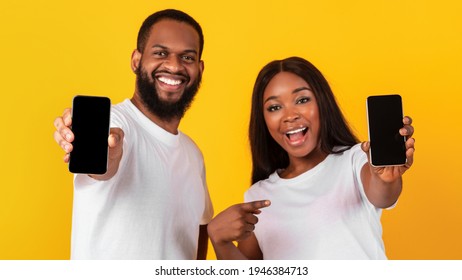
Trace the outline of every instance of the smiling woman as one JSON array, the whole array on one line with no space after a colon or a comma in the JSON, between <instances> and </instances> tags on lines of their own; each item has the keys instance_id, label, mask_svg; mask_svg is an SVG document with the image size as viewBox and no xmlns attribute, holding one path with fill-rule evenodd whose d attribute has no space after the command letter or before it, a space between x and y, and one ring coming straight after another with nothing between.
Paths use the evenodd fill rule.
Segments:
<instances>
[{"instance_id":1,"label":"smiling woman","mask_svg":"<svg viewBox=\"0 0 462 280\"><path fill-rule=\"evenodd\" d=\"M273 172L278 169L288 169L291 154L285 148L284 143L295 152L294 157L307 155L313 158L311 167L320 162L327 154L341 152L343 148L335 152L334 147L339 146L350 147L359 142L349 127L336 101L333 93L327 81L319 70L306 60L299 58L290 58L285 60L269 62L260 72L255 83L252 98L252 109L249 130L253 162L252 183L265 179ZM300 128L308 128L302 137L297 139L310 140L306 143L302 141L300 146L289 145L292 138L282 137L282 135Z\"/></svg>"},{"instance_id":2,"label":"smiling woman","mask_svg":"<svg viewBox=\"0 0 462 280\"><path fill-rule=\"evenodd\" d=\"M280 72L273 77L266 87L263 96L264 118L269 132L271 136L282 148L288 152L289 156L300 157L310 154L313 159L313 166L317 164L325 158L327 154L318 149L318 144L320 125L318 105L314 94L305 80L298 76L289 72Z\"/></svg>"},{"instance_id":3,"label":"smiling woman","mask_svg":"<svg viewBox=\"0 0 462 280\"><path fill-rule=\"evenodd\" d=\"M368 161L367 152L369 146L367 142L360 145L344 119L343 115L326 80L316 67L300 57L291 57L286 59L270 62L260 72L254 85L251 121L249 130L253 161L253 185L245 194L245 203L232 206L218 215L209 223L208 231L218 257L225 259L386 259L381 233L381 208L390 207L398 198L402 189L401 176L412 164L414 149L413 129L410 118L403 118L403 126L408 129L398 131L408 138L406 143L408 164L375 169ZM238 248L234 246L234 241L239 241Z\"/></svg>"},{"instance_id":4,"label":"smiling woman","mask_svg":"<svg viewBox=\"0 0 462 280\"><path fill-rule=\"evenodd\" d=\"M204 154L207 170L207 181L214 207L218 212L241 201L251 179L251 156L247 139L251 92L257 73L270 60L296 55L307 58L323 71L345 115L360 140L367 138L366 97L372 94L401 93L405 110L415 119L418 141L418 160L404 177L404 187L397 206L391 211L383 211L382 219L387 256L392 259L462 259L462 209L462 186L460 176L462 150L449 143L457 143L462 137L460 114L462 103L460 72L462 57L461 17L462 1L449 0L433 1L392 0L388 1L299 0L288 6L286 1L249 0L219 1L136 1L136 6L130 1L113 2L88 0L72 1L53 0L43 1L20 0L16 1L0 1L2 43L0 47L2 101L0 105L0 175L0 259L69 259L73 195L72 175L62 160L63 152L50 137L54 131L51 121L66 108L76 94L107 95L116 105L132 93L135 77L129 67L130 56L136 45L136 36L141 23L152 12L168 8L175 8L186 11L200 22L206 37L203 59L208 63L200 91L181 122L180 130L192 137ZM208 259L215 259L215 253L209 246Z\"/></svg>"}]
</instances>

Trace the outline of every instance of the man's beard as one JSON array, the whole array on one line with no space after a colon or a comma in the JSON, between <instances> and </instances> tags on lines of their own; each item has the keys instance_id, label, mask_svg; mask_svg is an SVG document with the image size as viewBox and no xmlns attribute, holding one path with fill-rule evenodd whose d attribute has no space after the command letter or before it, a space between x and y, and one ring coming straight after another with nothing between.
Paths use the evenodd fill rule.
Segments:
<instances>
[{"instance_id":1,"label":"man's beard","mask_svg":"<svg viewBox=\"0 0 462 280\"><path fill-rule=\"evenodd\" d=\"M137 77L136 80L138 90L142 101L149 111L161 119L166 121L170 121L177 118L181 119L191 104L200 86L201 80L201 74L200 71L198 77L191 86L185 88L183 93L179 100L175 102L164 101L160 99L155 85L155 81L151 83L147 72L141 69L143 67L139 66L135 72ZM154 73L153 73L151 78L155 80Z\"/></svg>"}]
</instances>

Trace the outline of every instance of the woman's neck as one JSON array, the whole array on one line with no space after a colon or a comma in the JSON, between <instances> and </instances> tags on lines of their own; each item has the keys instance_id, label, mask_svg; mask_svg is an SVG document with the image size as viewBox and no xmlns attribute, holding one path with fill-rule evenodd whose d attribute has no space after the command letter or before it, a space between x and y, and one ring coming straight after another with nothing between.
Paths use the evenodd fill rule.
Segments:
<instances>
[{"instance_id":1,"label":"woman's neck","mask_svg":"<svg viewBox=\"0 0 462 280\"><path fill-rule=\"evenodd\" d=\"M294 157L289 155L289 166L285 169L280 172L279 175L281 178L288 179L294 178L313 168L323 161L327 156L328 154L324 152L319 148L310 153L304 157Z\"/></svg>"}]
</instances>

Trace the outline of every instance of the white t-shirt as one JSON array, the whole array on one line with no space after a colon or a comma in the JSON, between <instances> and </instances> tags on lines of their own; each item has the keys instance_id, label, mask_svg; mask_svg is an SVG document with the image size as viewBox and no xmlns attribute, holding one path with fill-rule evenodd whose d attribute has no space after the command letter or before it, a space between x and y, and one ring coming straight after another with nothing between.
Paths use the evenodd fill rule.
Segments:
<instances>
[{"instance_id":1,"label":"white t-shirt","mask_svg":"<svg viewBox=\"0 0 462 280\"><path fill-rule=\"evenodd\" d=\"M367 157L358 144L341 154L331 154L322 162L312 169L294 178L288 179L281 179L276 171L269 178L256 183L245 193L245 201L268 199L272 202L268 208L264 208L259 216L259 220L254 231L263 255L264 259L317 259L325 260L334 259L340 260L349 259L386 259L382 238L381 209L375 207L367 200L360 177L360 170L367 161Z\"/></svg>"},{"instance_id":2,"label":"white t-shirt","mask_svg":"<svg viewBox=\"0 0 462 280\"><path fill-rule=\"evenodd\" d=\"M86 175L76 175L74 182L74 199L71 255L71 259L195 259L197 256L199 225L207 224L213 216L213 210L206 184L203 158L201 152L189 137L180 132L176 135L169 133L152 122L145 116L127 99L123 103L113 106L111 114L111 127L120 127L124 132L123 154L117 174L108 181L97 181Z\"/></svg>"}]
</instances>

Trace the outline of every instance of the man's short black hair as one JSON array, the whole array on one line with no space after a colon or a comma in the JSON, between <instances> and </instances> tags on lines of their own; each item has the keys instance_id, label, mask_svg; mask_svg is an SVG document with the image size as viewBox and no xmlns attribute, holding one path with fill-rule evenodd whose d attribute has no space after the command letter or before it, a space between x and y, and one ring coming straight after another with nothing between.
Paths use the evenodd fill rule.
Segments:
<instances>
[{"instance_id":1,"label":"man's short black hair","mask_svg":"<svg viewBox=\"0 0 462 280\"><path fill-rule=\"evenodd\" d=\"M161 20L165 19L169 19L177 21L186 23L193 27L197 32L199 36L199 58L201 58L204 42L204 38L203 34L202 29L198 22L189 15L181 11L173 9L166 9L155 13L146 18L141 27L138 33L137 44L137 50L142 53L146 47L146 43L148 39L150 34L150 30L153 25Z\"/></svg>"}]
</instances>

